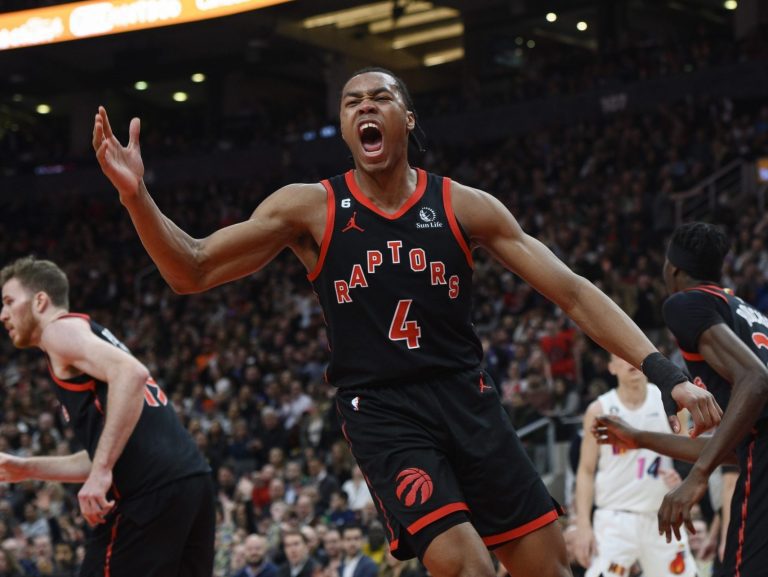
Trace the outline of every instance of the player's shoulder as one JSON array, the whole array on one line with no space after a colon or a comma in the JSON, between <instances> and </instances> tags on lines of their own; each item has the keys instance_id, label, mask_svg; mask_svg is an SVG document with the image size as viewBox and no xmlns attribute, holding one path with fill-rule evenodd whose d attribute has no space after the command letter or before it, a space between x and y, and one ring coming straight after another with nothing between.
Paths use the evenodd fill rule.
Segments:
<instances>
[{"instance_id":1,"label":"player's shoulder","mask_svg":"<svg viewBox=\"0 0 768 577\"><path fill-rule=\"evenodd\" d=\"M86 343L96 336L92 332L90 319L83 315L68 315L48 322L42 329L40 340L40 347L50 356L71 356L72 352L83 349Z\"/></svg>"},{"instance_id":2,"label":"player's shoulder","mask_svg":"<svg viewBox=\"0 0 768 577\"><path fill-rule=\"evenodd\" d=\"M599 398L592 401L587 407L584 414L584 421L587 422L587 420L592 420L601 415L604 414L604 409L603 404L600 398Z\"/></svg>"},{"instance_id":3,"label":"player's shoulder","mask_svg":"<svg viewBox=\"0 0 768 577\"><path fill-rule=\"evenodd\" d=\"M678 292L670 296L663 304L663 312L664 316L676 314L684 314L692 309L709 308L715 308L718 297L706 292L693 289Z\"/></svg>"},{"instance_id":4,"label":"player's shoulder","mask_svg":"<svg viewBox=\"0 0 768 577\"><path fill-rule=\"evenodd\" d=\"M325 206L328 192L322 183L293 183L282 186L262 201L253 213L252 218L259 214L286 215L308 215Z\"/></svg>"}]
</instances>

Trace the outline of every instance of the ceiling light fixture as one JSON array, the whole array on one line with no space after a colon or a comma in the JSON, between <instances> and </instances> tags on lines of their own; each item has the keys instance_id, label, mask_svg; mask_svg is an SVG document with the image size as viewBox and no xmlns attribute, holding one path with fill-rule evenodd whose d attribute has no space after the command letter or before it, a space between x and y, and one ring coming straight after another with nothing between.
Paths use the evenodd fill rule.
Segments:
<instances>
[{"instance_id":1,"label":"ceiling light fixture","mask_svg":"<svg viewBox=\"0 0 768 577\"><path fill-rule=\"evenodd\" d=\"M464 47L458 47L428 54L424 56L423 61L424 66L431 67L462 59L464 56Z\"/></svg>"},{"instance_id":2,"label":"ceiling light fixture","mask_svg":"<svg viewBox=\"0 0 768 577\"><path fill-rule=\"evenodd\" d=\"M443 7L405 15L396 20L392 18L373 22L369 25L368 29L371 34L377 34L405 28L458 17L460 15L458 11L447 7Z\"/></svg>"},{"instance_id":3,"label":"ceiling light fixture","mask_svg":"<svg viewBox=\"0 0 768 577\"><path fill-rule=\"evenodd\" d=\"M464 31L463 23L459 23L431 28L423 31L400 35L392 43L393 49L401 49L420 44L462 36Z\"/></svg>"},{"instance_id":4,"label":"ceiling light fixture","mask_svg":"<svg viewBox=\"0 0 768 577\"><path fill-rule=\"evenodd\" d=\"M343 10L320 14L303 20L302 24L303 28L308 29L334 25L338 28L345 28L386 19L391 17L396 6L395 2L390 0L385 2L377 2ZM416 0L407 3L403 8L403 15L430 10L434 7L431 2Z\"/></svg>"}]
</instances>

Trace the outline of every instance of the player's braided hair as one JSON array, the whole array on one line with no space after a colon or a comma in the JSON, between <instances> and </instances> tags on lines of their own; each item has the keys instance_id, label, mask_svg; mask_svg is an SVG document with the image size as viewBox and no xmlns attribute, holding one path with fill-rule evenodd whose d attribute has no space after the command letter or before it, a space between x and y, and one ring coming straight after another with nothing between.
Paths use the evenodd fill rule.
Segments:
<instances>
[{"instance_id":1,"label":"player's braided hair","mask_svg":"<svg viewBox=\"0 0 768 577\"><path fill-rule=\"evenodd\" d=\"M409 134L409 138L414 144L420 153L427 152L423 142L426 138L426 135L418 121L418 116L410 93L405 83L402 79L386 68L374 66L369 67L365 67L354 72L349 78L350 79L362 74L376 72L385 74L391 76L394 80L402 96L407 108L414 116L415 125L413 130Z\"/></svg>"},{"instance_id":2,"label":"player's braided hair","mask_svg":"<svg viewBox=\"0 0 768 577\"><path fill-rule=\"evenodd\" d=\"M718 226L702 222L692 222L680 226L673 232L667 256L672 264L683 270L698 280L704 280L718 282L721 276L723 262L731 246L730 240L723 230Z\"/></svg>"}]
</instances>

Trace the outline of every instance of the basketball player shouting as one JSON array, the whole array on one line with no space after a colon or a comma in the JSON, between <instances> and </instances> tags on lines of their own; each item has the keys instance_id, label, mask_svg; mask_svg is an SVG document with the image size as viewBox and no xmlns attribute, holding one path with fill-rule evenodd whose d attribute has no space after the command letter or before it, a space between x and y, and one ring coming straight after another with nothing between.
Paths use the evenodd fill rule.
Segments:
<instances>
[{"instance_id":1,"label":"basketball player shouting","mask_svg":"<svg viewBox=\"0 0 768 577\"><path fill-rule=\"evenodd\" d=\"M512 575L546 577L569 575L557 508L520 445L488 375L480 369L482 350L471 323L473 249L482 247L565 310L598 343L644 369L663 390L670 414L682 403L695 414L697 433L718 424L721 411L710 394L687 382L683 374L659 354L641 332L615 304L586 280L574 274L539 242L524 233L509 211L491 195L408 165L408 139L416 127L416 116L405 84L388 70L366 69L352 75L343 88L340 109L341 132L354 160L355 169L320 183L286 185L262 202L249 220L222 229L203 239L191 238L158 210L143 182L144 167L139 148L139 119L131 120L129 145L123 148L113 134L103 107L95 117L93 144L101 168L119 192L146 249L171 287L179 293L199 292L257 271L288 246L305 266L324 311L332 353L326 377L338 388L337 405L349 444L371 488L394 555L402 559L418 555L434 577L465 576L492 577L495 573L486 548L491 548Z\"/></svg>"}]
</instances>

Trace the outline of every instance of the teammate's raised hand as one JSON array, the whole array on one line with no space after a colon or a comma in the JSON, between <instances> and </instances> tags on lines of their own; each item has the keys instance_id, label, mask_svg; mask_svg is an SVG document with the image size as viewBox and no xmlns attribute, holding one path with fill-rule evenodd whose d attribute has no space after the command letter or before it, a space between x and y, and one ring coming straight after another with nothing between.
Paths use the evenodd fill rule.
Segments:
<instances>
[{"instance_id":1,"label":"teammate's raised hand","mask_svg":"<svg viewBox=\"0 0 768 577\"><path fill-rule=\"evenodd\" d=\"M121 201L125 201L138 193L139 187L144 175L143 161L141 157L139 140L140 128L140 121L137 117L131 120L129 128L129 140L127 146L123 147L114 135L105 108L100 106L95 117L92 143L99 163L104 173L119 192Z\"/></svg>"}]
</instances>

